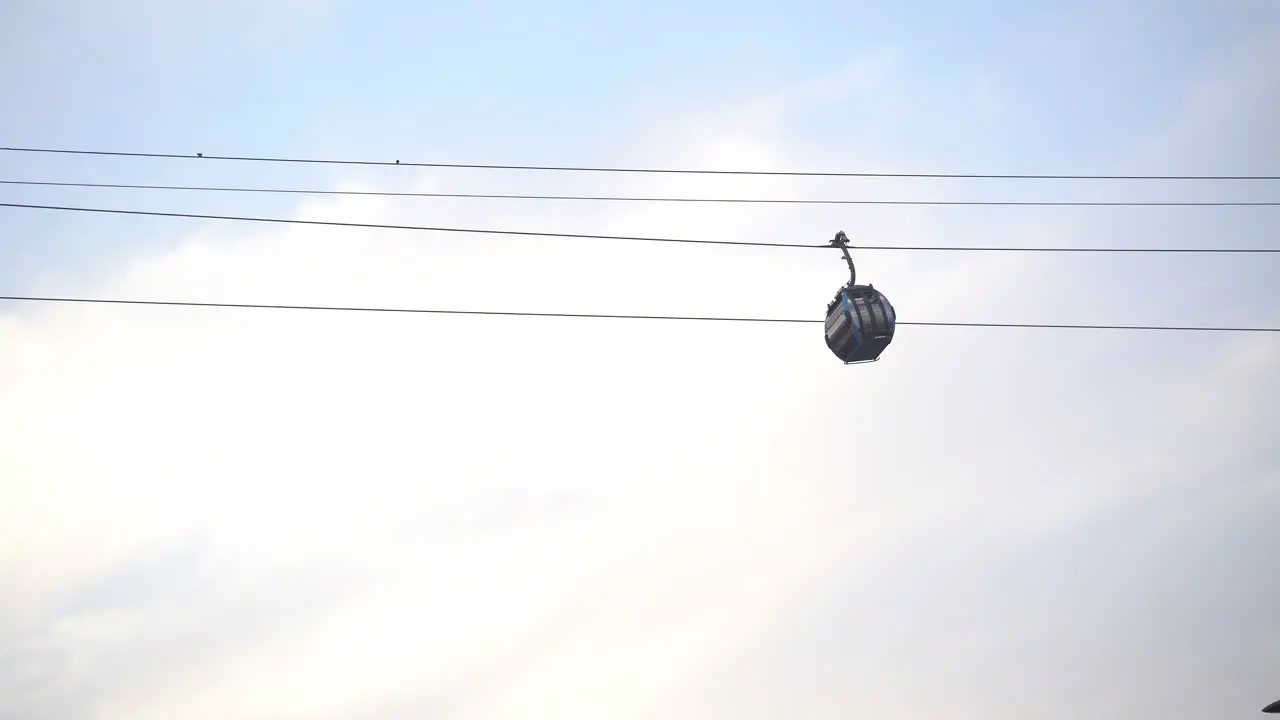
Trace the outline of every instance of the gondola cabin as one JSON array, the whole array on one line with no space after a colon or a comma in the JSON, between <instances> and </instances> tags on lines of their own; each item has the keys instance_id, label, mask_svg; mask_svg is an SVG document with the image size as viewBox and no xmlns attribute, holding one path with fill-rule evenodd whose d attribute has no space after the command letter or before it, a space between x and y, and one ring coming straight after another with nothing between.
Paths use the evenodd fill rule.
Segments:
<instances>
[{"instance_id":1,"label":"gondola cabin","mask_svg":"<svg viewBox=\"0 0 1280 720\"><path fill-rule=\"evenodd\" d=\"M851 283L841 288L828 306L825 323L826 342L831 351L846 364L876 361L892 340L896 321L894 309L885 296L870 285L855 285Z\"/></svg>"}]
</instances>

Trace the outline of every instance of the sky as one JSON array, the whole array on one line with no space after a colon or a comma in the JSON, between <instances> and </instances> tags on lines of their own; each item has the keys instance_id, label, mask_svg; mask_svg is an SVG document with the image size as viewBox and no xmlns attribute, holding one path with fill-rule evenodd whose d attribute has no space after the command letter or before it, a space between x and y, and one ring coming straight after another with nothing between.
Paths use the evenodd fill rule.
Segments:
<instances>
[{"instance_id":1,"label":"sky","mask_svg":"<svg viewBox=\"0 0 1280 720\"><path fill-rule=\"evenodd\" d=\"M22 303L0 301L0 719L534 719L1014 718L1249 718L1280 696L1280 448L1280 339L1269 335L902 326L879 364L842 366L824 346L819 325L385 314ZM1280 8L1270 1L798 3L443 3L246 0L210 4L11 0L0 6L0 146L436 162L944 173L1277 174L1280 152ZM818 318L848 273L835 250L688 245L262 224L0 208L0 294L563 312ZM1276 207L1005 207L553 202L7 187L0 201L357 222L821 244L843 229L855 245L1275 247ZM854 249L860 276L887 294L902 320L1280 326L1275 256L897 252ZM922 200L1276 200L1280 183L960 180L585 174L94 157L0 152L0 179L395 191Z\"/></svg>"}]
</instances>

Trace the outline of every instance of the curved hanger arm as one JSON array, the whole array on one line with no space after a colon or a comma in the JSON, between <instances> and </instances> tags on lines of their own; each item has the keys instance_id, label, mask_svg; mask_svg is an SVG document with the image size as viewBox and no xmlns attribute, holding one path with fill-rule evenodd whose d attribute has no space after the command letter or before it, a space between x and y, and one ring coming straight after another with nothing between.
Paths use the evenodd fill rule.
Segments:
<instances>
[{"instance_id":1,"label":"curved hanger arm","mask_svg":"<svg viewBox=\"0 0 1280 720\"><path fill-rule=\"evenodd\" d=\"M848 248L848 239L846 235L843 231L839 231L831 242L832 246L839 247L848 266L851 273L850 286L856 285L856 269Z\"/></svg>"}]
</instances>

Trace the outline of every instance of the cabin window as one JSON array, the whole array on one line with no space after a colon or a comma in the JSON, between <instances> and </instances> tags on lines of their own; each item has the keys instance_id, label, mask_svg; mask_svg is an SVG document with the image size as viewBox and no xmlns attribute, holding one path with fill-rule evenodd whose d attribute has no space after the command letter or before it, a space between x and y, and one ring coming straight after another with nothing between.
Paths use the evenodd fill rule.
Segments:
<instances>
[{"instance_id":1,"label":"cabin window","mask_svg":"<svg viewBox=\"0 0 1280 720\"><path fill-rule=\"evenodd\" d=\"M837 311L828 321L826 335L830 338L835 336L844 329L847 325L846 313L842 311Z\"/></svg>"}]
</instances>

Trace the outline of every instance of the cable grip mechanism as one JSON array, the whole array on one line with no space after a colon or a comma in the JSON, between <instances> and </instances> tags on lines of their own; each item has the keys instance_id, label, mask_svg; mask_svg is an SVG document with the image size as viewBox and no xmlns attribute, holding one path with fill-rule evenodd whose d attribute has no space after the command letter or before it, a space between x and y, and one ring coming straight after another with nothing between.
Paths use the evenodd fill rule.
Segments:
<instances>
[{"instance_id":1,"label":"cable grip mechanism","mask_svg":"<svg viewBox=\"0 0 1280 720\"><path fill-rule=\"evenodd\" d=\"M849 286L851 287L856 284L856 269L849 250L848 239L844 231L839 231L832 240L830 244L834 247L840 248L850 271L850 277Z\"/></svg>"}]
</instances>

